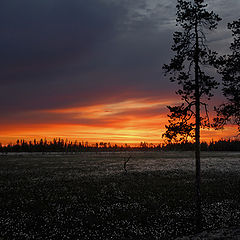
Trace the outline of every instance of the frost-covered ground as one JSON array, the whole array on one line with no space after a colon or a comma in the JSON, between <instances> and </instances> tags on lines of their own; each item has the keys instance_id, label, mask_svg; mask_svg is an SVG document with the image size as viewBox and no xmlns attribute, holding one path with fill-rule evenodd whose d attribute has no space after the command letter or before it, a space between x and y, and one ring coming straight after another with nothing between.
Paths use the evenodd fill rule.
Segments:
<instances>
[{"instance_id":1,"label":"frost-covered ground","mask_svg":"<svg viewBox=\"0 0 240 240\"><path fill-rule=\"evenodd\" d=\"M212 231L204 231L195 235L188 236L182 237L177 238L176 240L239 240L240 238L240 228L236 228L232 227L232 228L214 230Z\"/></svg>"},{"instance_id":2,"label":"frost-covered ground","mask_svg":"<svg viewBox=\"0 0 240 240\"><path fill-rule=\"evenodd\" d=\"M0 160L3 161L7 158L7 169L13 171L20 171L29 169L33 170L38 170L39 166L42 169L54 170L64 169L69 171L66 174L76 173L80 175L105 175L121 173L124 170L123 165L125 160L132 156L127 164L127 169L129 172L162 171L172 171L176 172L187 171L194 171L195 167L194 152L96 152L84 152L80 153L74 154L55 153L35 154L23 153L9 154L8 156L0 155ZM240 152L201 152L201 163L203 172L204 171L233 172L240 172Z\"/></svg>"},{"instance_id":3,"label":"frost-covered ground","mask_svg":"<svg viewBox=\"0 0 240 240\"><path fill-rule=\"evenodd\" d=\"M50 154L9 154L0 156L0 239L113 239L173 239L179 236L194 235L194 152L120 152L108 153ZM216 229L225 229L231 227L237 228L240 223L240 152L202 152L202 180L203 218L204 231L209 231ZM127 165L128 173L124 172L123 163L130 155L131 157Z\"/></svg>"}]
</instances>

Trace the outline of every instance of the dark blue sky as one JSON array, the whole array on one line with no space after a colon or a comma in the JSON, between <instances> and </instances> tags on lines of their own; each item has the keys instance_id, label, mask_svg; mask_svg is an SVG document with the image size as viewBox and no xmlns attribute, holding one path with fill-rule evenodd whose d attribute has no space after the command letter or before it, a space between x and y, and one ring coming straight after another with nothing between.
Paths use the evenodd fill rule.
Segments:
<instances>
[{"instance_id":1,"label":"dark blue sky","mask_svg":"<svg viewBox=\"0 0 240 240\"><path fill-rule=\"evenodd\" d=\"M0 101L0 111L5 114L1 118L2 122L11 122L18 121L25 112L94 105L102 103L106 104L139 98L152 98L157 99L175 98L174 91L176 86L163 77L162 68L163 63L168 63L171 53L172 34L175 29L175 10L176 0L38 0L0 0L0 84L1 88ZM227 23L239 17L240 1L234 0L208 0L209 8L213 10L223 18L218 30L209 36L211 46L217 51L225 52L229 45L231 34L226 28Z\"/></svg>"}]
</instances>

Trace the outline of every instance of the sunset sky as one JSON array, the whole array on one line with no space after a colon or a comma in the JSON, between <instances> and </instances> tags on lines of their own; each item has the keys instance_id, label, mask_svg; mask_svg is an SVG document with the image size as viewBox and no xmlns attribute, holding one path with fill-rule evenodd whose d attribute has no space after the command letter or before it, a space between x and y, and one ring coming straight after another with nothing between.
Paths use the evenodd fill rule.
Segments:
<instances>
[{"instance_id":1,"label":"sunset sky","mask_svg":"<svg viewBox=\"0 0 240 240\"><path fill-rule=\"evenodd\" d=\"M138 143L142 141L156 143L163 142L161 136L164 131L164 127L167 122L167 111L166 106L179 103L179 98L175 94L176 84L170 83L168 78L163 76L162 65L169 62L172 55L171 49L172 35L176 28L175 24L176 0L26 0L1 0L0 5L0 46L1 50L0 59L0 83L1 87L0 102L0 142L4 144L11 142L15 142L17 138L33 139L58 137L96 142L103 141L115 143ZM210 47L222 54L227 52L231 39L231 33L226 27L227 23L239 18L240 1L234 0L208 0L209 8L220 15L223 19L216 31L208 35ZM201 133L204 140L233 137L237 134L235 126L227 126L224 131L205 130ZM213 106L219 104L224 100L218 90L209 105ZM220 77L215 74L216 78L220 81Z\"/></svg>"}]
</instances>

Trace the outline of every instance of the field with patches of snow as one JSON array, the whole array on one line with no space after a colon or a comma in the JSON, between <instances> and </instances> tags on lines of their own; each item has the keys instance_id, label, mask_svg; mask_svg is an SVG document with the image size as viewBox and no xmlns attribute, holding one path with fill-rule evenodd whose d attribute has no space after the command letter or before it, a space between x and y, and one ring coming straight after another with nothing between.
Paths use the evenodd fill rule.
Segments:
<instances>
[{"instance_id":1,"label":"field with patches of snow","mask_svg":"<svg viewBox=\"0 0 240 240\"><path fill-rule=\"evenodd\" d=\"M193 235L195 230L194 177L194 152L101 152L86 153L70 154L54 153L48 154L24 153L0 155L0 239L104 239L174 239L179 236ZM202 152L202 190L203 226L205 230L219 229L239 226L240 220L240 152ZM127 172L123 169L124 161L132 156L126 166Z\"/></svg>"},{"instance_id":2,"label":"field with patches of snow","mask_svg":"<svg viewBox=\"0 0 240 240\"><path fill-rule=\"evenodd\" d=\"M11 171L21 171L25 169L32 170L44 169L49 171L54 170L65 169L67 174L76 173L80 175L107 175L120 173L124 171L123 165L125 160L131 157L127 165L127 170L131 172L158 171L172 171L176 172L187 171L194 171L195 167L194 152L181 152L97 152L99 153L85 152L74 154L52 153L45 153L44 155L36 153L29 154L19 153L0 156L0 164L4 165L4 161L8 161L6 167ZM203 171L234 172L240 172L240 152L201 152L201 163Z\"/></svg>"}]
</instances>

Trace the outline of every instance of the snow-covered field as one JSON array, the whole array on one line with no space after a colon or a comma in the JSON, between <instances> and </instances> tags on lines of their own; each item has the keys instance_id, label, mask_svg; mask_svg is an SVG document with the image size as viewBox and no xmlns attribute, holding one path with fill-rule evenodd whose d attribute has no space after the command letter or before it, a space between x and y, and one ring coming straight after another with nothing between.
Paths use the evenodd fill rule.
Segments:
<instances>
[{"instance_id":1,"label":"snow-covered field","mask_svg":"<svg viewBox=\"0 0 240 240\"><path fill-rule=\"evenodd\" d=\"M36 170L40 169L51 170L63 169L69 171L69 175L72 171L81 175L107 175L120 173L124 171L123 165L125 160L130 159L126 165L128 172L161 171L169 171L174 172L191 171L195 171L195 165L194 152L185 152L96 152L84 152L75 154L51 153L45 153L44 155L36 153L28 154L20 153L4 155L0 155L0 160L3 168L5 160L8 164L6 166L11 171L15 171L27 169ZM235 172L240 172L240 152L201 152L201 165L202 171Z\"/></svg>"},{"instance_id":2,"label":"snow-covered field","mask_svg":"<svg viewBox=\"0 0 240 240\"><path fill-rule=\"evenodd\" d=\"M231 236L238 237L240 217L240 152L202 152L202 201L203 225L205 232L195 238L195 205L194 200L195 192L194 183L195 175L194 152L86 152L74 154L53 153L49 154L33 153L24 153L0 155L0 239L105 239L173 239L184 236L192 236L183 239L220 239L214 236ZM124 163L130 156L130 159L126 166L127 174L125 174ZM228 227L235 227L231 232ZM216 232L210 232L217 229L221 229Z\"/></svg>"}]
</instances>

